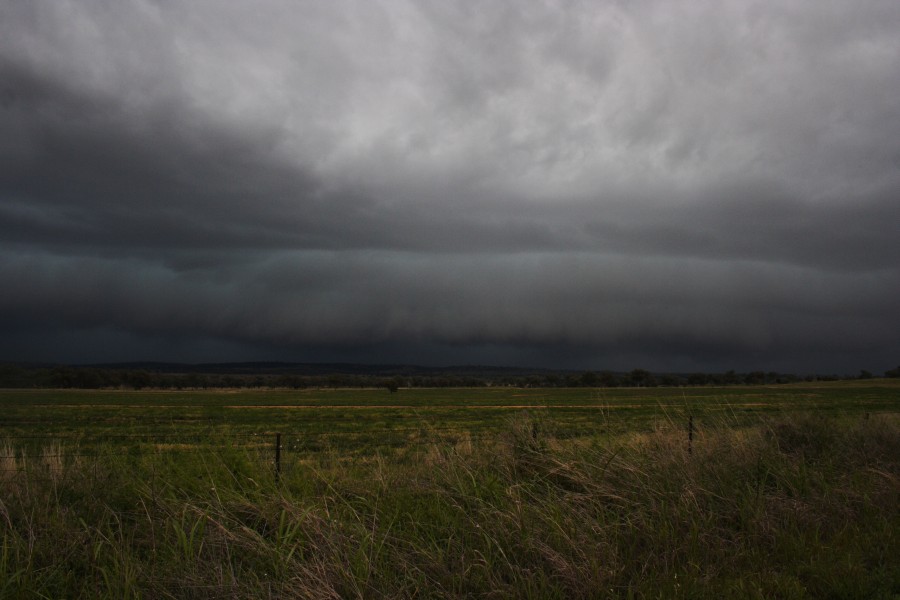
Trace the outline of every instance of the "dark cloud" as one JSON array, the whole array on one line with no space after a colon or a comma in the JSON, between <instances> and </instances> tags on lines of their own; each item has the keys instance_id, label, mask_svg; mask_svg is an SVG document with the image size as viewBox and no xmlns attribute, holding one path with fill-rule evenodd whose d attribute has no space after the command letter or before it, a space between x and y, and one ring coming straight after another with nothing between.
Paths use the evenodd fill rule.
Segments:
<instances>
[{"instance_id":1,"label":"dark cloud","mask_svg":"<svg viewBox=\"0 0 900 600\"><path fill-rule=\"evenodd\" d=\"M895 367L900 243L900 107L900 7L893 2L779 4L775 2L498 3L477 7L455 2L352 2L172 3L134 2L8 2L0 9L0 276L6 284L0 303L0 359L104 360L153 358L167 360L267 359L478 362L605 368L758 368L846 370Z\"/></svg>"}]
</instances>

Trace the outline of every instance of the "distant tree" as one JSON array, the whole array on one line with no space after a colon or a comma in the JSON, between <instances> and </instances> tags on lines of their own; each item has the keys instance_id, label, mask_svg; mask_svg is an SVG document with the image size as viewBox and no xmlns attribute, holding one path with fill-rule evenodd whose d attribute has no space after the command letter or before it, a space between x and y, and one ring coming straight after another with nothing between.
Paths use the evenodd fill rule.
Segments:
<instances>
[{"instance_id":1,"label":"distant tree","mask_svg":"<svg viewBox=\"0 0 900 600\"><path fill-rule=\"evenodd\" d=\"M727 385L734 385L740 383L740 379L733 369L728 371L722 377L722 382Z\"/></svg>"},{"instance_id":2,"label":"distant tree","mask_svg":"<svg viewBox=\"0 0 900 600\"><path fill-rule=\"evenodd\" d=\"M49 379L52 387L61 388L70 388L73 384L72 369L64 367L56 367L51 370Z\"/></svg>"},{"instance_id":3,"label":"distant tree","mask_svg":"<svg viewBox=\"0 0 900 600\"><path fill-rule=\"evenodd\" d=\"M566 375L565 384L566 387L577 387L581 385L580 380L580 376L573 373L569 373L571 374Z\"/></svg>"},{"instance_id":4,"label":"distant tree","mask_svg":"<svg viewBox=\"0 0 900 600\"><path fill-rule=\"evenodd\" d=\"M198 389L201 388L205 388L209 387L209 381L207 377L201 374L195 373L189 373L185 379L184 383L185 387Z\"/></svg>"},{"instance_id":5,"label":"distant tree","mask_svg":"<svg viewBox=\"0 0 900 600\"><path fill-rule=\"evenodd\" d=\"M745 377L745 383L753 385L757 385L762 384L766 382L766 376L764 372L760 371L749 372Z\"/></svg>"},{"instance_id":6,"label":"distant tree","mask_svg":"<svg viewBox=\"0 0 900 600\"><path fill-rule=\"evenodd\" d=\"M604 387L618 387L621 383L620 378L614 373L610 371L602 371L599 376L600 384Z\"/></svg>"},{"instance_id":7,"label":"distant tree","mask_svg":"<svg viewBox=\"0 0 900 600\"><path fill-rule=\"evenodd\" d=\"M655 387L657 384L656 378L650 372L643 369L633 369L628 376L628 383L633 386L638 387Z\"/></svg>"},{"instance_id":8,"label":"distant tree","mask_svg":"<svg viewBox=\"0 0 900 600\"><path fill-rule=\"evenodd\" d=\"M884 373L884 376L890 378L900 378L900 366L897 367L897 368L889 370Z\"/></svg>"},{"instance_id":9,"label":"distant tree","mask_svg":"<svg viewBox=\"0 0 900 600\"><path fill-rule=\"evenodd\" d=\"M542 386L543 379L537 375L530 375L525 378L524 387L534 388L538 388Z\"/></svg>"},{"instance_id":10,"label":"distant tree","mask_svg":"<svg viewBox=\"0 0 900 600\"><path fill-rule=\"evenodd\" d=\"M709 383L710 379L709 374L703 373L698 372L696 373L691 373L688 377L688 384L694 386L705 385Z\"/></svg>"},{"instance_id":11,"label":"distant tree","mask_svg":"<svg viewBox=\"0 0 900 600\"><path fill-rule=\"evenodd\" d=\"M590 371L585 371L580 377L580 386L585 387L597 387L599 380L598 376L594 372Z\"/></svg>"},{"instance_id":12,"label":"distant tree","mask_svg":"<svg viewBox=\"0 0 900 600\"><path fill-rule=\"evenodd\" d=\"M139 390L151 386L152 380L150 373L144 370L136 370L127 372L124 383L135 390Z\"/></svg>"},{"instance_id":13,"label":"distant tree","mask_svg":"<svg viewBox=\"0 0 900 600\"><path fill-rule=\"evenodd\" d=\"M873 374L872 373L868 371L863 369L862 371L861 369L858 378L861 379L869 379L873 378Z\"/></svg>"},{"instance_id":14,"label":"distant tree","mask_svg":"<svg viewBox=\"0 0 900 600\"><path fill-rule=\"evenodd\" d=\"M305 382L300 376L286 374L278 377L275 382L276 387L297 389L305 387Z\"/></svg>"},{"instance_id":15,"label":"distant tree","mask_svg":"<svg viewBox=\"0 0 900 600\"><path fill-rule=\"evenodd\" d=\"M92 368L81 368L74 372L77 374L76 387L83 389L95 389L104 387L104 375L102 371Z\"/></svg>"},{"instance_id":16,"label":"distant tree","mask_svg":"<svg viewBox=\"0 0 900 600\"><path fill-rule=\"evenodd\" d=\"M789 383L793 383L799 381L799 379L797 375L789 373L782 373L777 375L776 382L780 384Z\"/></svg>"},{"instance_id":17,"label":"distant tree","mask_svg":"<svg viewBox=\"0 0 900 600\"><path fill-rule=\"evenodd\" d=\"M680 386L684 384L684 380L680 377L674 374L667 373L660 375L659 380L660 385L668 387L673 387Z\"/></svg>"},{"instance_id":18,"label":"distant tree","mask_svg":"<svg viewBox=\"0 0 900 600\"><path fill-rule=\"evenodd\" d=\"M29 387L31 377L29 372L22 368L11 364L0 365L0 387L6 387L10 388L19 387Z\"/></svg>"},{"instance_id":19,"label":"distant tree","mask_svg":"<svg viewBox=\"0 0 900 600\"><path fill-rule=\"evenodd\" d=\"M557 375L551 374L547 374L544 378L544 385L548 387L559 387L562 382L561 378Z\"/></svg>"}]
</instances>

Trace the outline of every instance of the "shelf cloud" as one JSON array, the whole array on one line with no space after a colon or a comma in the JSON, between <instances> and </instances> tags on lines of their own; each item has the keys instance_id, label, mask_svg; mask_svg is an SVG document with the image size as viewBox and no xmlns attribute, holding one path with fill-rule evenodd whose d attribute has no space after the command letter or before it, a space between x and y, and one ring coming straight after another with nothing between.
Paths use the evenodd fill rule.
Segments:
<instances>
[{"instance_id":1,"label":"shelf cloud","mask_svg":"<svg viewBox=\"0 0 900 600\"><path fill-rule=\"evenodd\" d=\"M258 2L39 0L0 5L0 360L91 362L119 360L280 360L510 364L582 369L880 371L900 362L900 103L900 4L890 1L784 3L772 1L522 2L262 0Z\"/></svg>"}]
</instances>

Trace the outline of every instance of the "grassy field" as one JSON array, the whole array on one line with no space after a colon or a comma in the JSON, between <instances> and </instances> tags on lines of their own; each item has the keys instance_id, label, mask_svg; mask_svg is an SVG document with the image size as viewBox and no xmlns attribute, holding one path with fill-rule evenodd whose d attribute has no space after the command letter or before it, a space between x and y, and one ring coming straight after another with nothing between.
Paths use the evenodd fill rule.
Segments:
<instances>
[{"instance_id":1,"label":"grassy field","mask_svg":"<svg viewBox=\"0 0 900 600\"><path fill-rule=\"evenodd\" d=\"M900 385L894 380L761 387L613 389L403 389L393 395L384 390L133 391L0 390L0 598L853 598L899 598L900 586ZM274 434L282 434L280 477L274 477ZM694 417L693 441L688 443L687 418Z\"/></svg>"},{"instance_id":2,"label":"grassy field","mask_svg":"<svg viewBox=\"0 0 900 600\"><path fill-rule=\"evenodd\" d=\"M896 411L900 405L900 384L897 379L752 387L523 389L517 388L403 389L393 395L382 389L151 391L43 390L0 390L0 429L7 437L33 435L77 439L82 443L124 435L173 436L202 439L232 435L285 433L287 437L313 442L320 437L340 437L351 447L353 435L378 434L388 443L449 434L494 435L514 416L526 412L554 429L554 436L565 437L646 430L662 419L685 423L689 415L695 416L698 424L741 424L762 416L809 410L821 415L852 416Z\"/></svg>"}]
</instances>

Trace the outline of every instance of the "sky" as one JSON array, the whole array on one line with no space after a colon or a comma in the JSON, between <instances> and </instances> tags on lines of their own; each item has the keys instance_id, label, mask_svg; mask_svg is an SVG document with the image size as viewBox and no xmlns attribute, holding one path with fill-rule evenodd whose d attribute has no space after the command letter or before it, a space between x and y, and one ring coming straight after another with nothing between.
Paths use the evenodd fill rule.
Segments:
<instances>
[{"instance_id":1,"label":"sky","mask_svg":"<svg viewBox=\"0 0 900 600\"><path fill-rule=\"evenodd\" d=\"M894 0L543 0L253 0L3 0L0 14L0 360L81 363L151 360L194 362L271 360L675 371L883 372L900 364L900 4Z\"/></svg>"}]
</instances>

